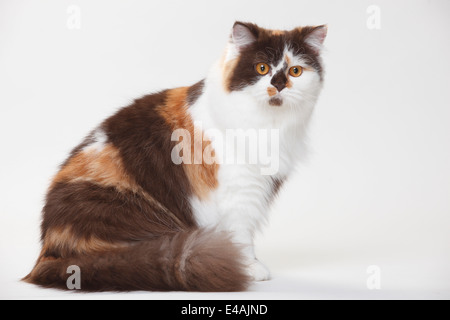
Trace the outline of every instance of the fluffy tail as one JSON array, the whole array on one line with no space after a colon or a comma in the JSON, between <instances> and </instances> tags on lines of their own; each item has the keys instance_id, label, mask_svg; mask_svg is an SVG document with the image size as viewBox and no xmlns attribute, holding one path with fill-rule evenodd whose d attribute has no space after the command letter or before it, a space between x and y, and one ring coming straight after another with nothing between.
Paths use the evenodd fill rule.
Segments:
<instances>
[{"instance_id":1,"label":"fluffy tail","mask_svg":"<svg viewBox=\"0 0 450 320\"><path fill-rule=\"evenodd\" d=\"M30 274L22 280L46 287L67 289L67 281L71 274L66 272L68 267L74 265L79 266L81 290L88 291L131 291L135 290L158 291L241 291L246 289L250 281L239 247L232 243L228 235L212 231L196 230L187 232L179 233L173 236L165 236L155 240L139 242L134 244L107 252L78 255L70 258L40 259Z\"/></svg>"}]
</instances>

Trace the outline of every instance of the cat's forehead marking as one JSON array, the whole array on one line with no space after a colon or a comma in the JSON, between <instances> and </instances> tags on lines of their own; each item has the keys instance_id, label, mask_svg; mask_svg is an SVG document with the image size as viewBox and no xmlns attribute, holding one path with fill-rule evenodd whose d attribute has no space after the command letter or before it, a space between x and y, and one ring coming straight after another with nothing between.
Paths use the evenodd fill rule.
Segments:
<instances>
[{"instance_id":1,"label":"cat's forehead marking","mask_svg":"<svg viewBox=\"0 0 450 320\"><path fill-rule=\"evenodd\" d=\"M286 71L288 67L288 66L287 62L283 59L277 65L273 67L272 72L273 76L274 75L281 71Z\"/></svg>"},{"instance_id":2,"label":"cat's forehead marking","mask_svg":"<svg viewBox=\"0 0 450 320\"><path fill-rule=\"evenodd\" d=\"M286 31L280 30L274 29L276 30L270 30L270 34L273 36L278 36L283 35L287 32Z\"/></svg>"},{"instance_id":3,"label":"cat's forehead marking","mask_svg":"<svg viewBox=\"0 0 450 320\"><path fill-rule=\"evenodd\" d=\"M275 73L280 70L285 69L292 65L293 57L292 51L291 53L287 47L284 50L283 58L280 61L279 60L277 64L273 65L273 72Z\"/></svg>"},{"instance_id":4,"label":"cat's forehead marking","mask_svg":"<svg viewBox=\"0 0 450 320\"><path fill-rule=\"evenodd\" d=\"M289 66L290 64L291 66L292 61L289 54L287 53L289 52L285 52L285 60Z\"/></svg>"}]
</instances>

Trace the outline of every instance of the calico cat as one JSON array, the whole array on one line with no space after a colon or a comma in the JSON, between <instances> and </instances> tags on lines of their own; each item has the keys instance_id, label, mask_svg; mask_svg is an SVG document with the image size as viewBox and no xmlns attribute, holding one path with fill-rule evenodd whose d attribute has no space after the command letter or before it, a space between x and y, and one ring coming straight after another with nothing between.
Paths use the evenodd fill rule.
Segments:
<instances>
[{"instance_id":1,"label":"calico cat","mask_svg":"<svg viewBox=\"0 0 450 320\"><path fill-rule=\"evenodd\" d=\"M87 136L72 152L52 181L47 194L41 227L42 250L34 268L24 280L41 286L67 289L68 266L79 266L82 290L91 291L171 290L202 291L244 291L253 280L269 280L269 270L256 259L253 248L253 236L264 221L272 200L305 151L304 135L323 82L323 71L320 53L327 31L326 26L301 27L288 31L268 30L251 23L235 22L224 55L212 68L206 78L191 86L169 89L142 97L107 119ZM272 175L261 174L259 163L227 163L199 161L176 163L173 157L184 145L183 159L193 158L207 148L220 154L219 144L206 133L209 128L221 132L238 128L278 130L278 168ZM199 146L188 139L173 140L173 132L182 129L205 142Z\"/></svg>"}]
</instances>

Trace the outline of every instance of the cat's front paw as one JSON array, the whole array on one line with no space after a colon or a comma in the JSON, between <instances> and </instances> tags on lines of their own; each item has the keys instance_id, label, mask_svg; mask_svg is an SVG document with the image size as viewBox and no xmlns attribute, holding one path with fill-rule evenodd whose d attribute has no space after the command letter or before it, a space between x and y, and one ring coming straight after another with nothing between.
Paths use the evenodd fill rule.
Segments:
<instances>
[{"instance_id":1,"label":"cat's front paw","mask_svg":"<svg viewBox=\"0 0 450 320\"><path fill-rule=\"evenodd\" d=\"M253 281L263 281L270 280L270 277L271 278L269 269L263 264L257 260L256 259L252 261L251 261L248 267L248 271L250 276Z\"/></svg>"}]
</instances>

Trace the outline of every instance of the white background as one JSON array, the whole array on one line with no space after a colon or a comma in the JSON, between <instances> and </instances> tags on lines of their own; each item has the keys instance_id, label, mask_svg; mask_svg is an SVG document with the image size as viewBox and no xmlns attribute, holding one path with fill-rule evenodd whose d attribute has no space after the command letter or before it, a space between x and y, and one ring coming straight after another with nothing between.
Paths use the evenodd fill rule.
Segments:
<instances>
[{"instance_id":1,"label":"white background","mask_svg":"<svg viewBox=\"0 0 450 320\"><path fill-rule=\"evenodd\" d=\"M317 299L450 298L450 18L450 2L445 0L387 1L287 1L219 1L57 0L40 1L0 0L0 7L0 243L0 298L193 299ZM248 292L227 294L159 293L154 292L77 294L39 288L17 281L31 270L39 251L39 230L40 212L48 183L67 154L90 130L106 117L141 95L165 88L192 84L204 77L209 67L221 54L235 20L253 21L267 28L284 29L310 24L329 24L329 31L324 58L326 66L325 87L317 106L310 132L311 155L283 189L272 210L270 222L258 237L258 255L273 271L273 281L253 284ZM369 4L381 9L381 30L370 30L367 26ZM72 30L67 27L69 5L77 5L81 11L81 29ZM381 272L381 290L369 290L367 267L377 265Z\"/></svg>"}]
</instances>

